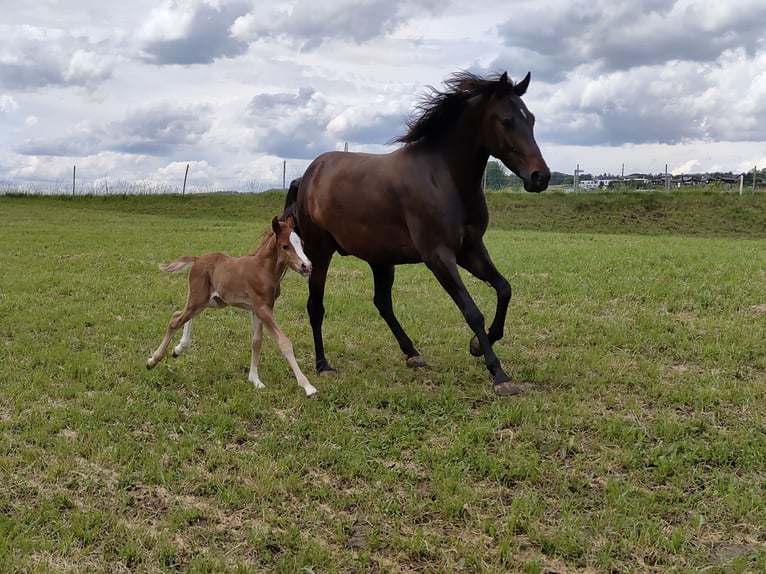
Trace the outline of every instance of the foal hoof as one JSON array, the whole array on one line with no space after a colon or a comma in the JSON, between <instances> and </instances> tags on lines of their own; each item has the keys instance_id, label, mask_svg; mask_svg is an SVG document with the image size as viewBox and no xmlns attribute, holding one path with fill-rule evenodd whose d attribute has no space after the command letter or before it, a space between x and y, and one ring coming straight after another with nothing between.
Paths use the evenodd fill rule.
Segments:
<instances>
[{"instance_id":1,"label":"foal hoof","mask_svg":"<svg viewBox=\"0 0 766 574\"><path fill-rule=\"evenodd\" d=\"M493 392L498 396L513 396L518 395L521 391L521 387L517 384L510 381L504 381L502 382L498 382L493 384Z\"/></svg>"},{"instance_id":2,"label":"foal hoof","mask_svg":"<svg viewBox=\"0 0 766 574\"><path fill-rule=\"evenodd\" d=\"M414 369L427 367L428 365L424 358L419 355L415 355L406 359L406 363L409 368Z\"/></svg>"},{"instance_id":3,"label":"foal hoof","mask_svg":"<svg viewBox=\"0 0 766 574\"><path fill-rule=\"evenodd\" d=\"M337 374L337 370L329 364L317 368L317 373L320 377L329 376L333 376Z\"/></svg>"},{"instance_id":4,"label":"foal hoof","mask_svg":"<svg viewBox=\"0 0 766 574\"><path fill-rule=\"evenodd\" d=\"M476 357L480 357L483 355L479 341L477 336L475 335L471 338L469 349L472 356Z\"/></svg>"}]
</instances>

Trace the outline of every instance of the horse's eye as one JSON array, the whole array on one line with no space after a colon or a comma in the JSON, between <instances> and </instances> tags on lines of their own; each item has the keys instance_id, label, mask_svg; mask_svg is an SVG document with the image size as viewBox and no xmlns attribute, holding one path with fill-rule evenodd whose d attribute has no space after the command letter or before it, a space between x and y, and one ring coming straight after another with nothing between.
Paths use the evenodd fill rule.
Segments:
<instances>
[{"instance_id":1,"label":"horse's eye","mask_svg":"<svg viewBox=\"0 0 766 574\"><path fill-rule=\"evenodd\" d=\"M509 129L513 129L515 123L513 118L505 118L501 120L502 125L506 128Z\"/></svg>"},{"instance_id":2,"label":"horse's eye","mask_svg":"<svg viewBox=\"0 0 766 574\"><path fill-rule=\"evenodd\" d=\"M286 245L282 245L282 249L286 251L287 250L289 249L288 245L284 244Z\"/></svg>"}]
</instances>

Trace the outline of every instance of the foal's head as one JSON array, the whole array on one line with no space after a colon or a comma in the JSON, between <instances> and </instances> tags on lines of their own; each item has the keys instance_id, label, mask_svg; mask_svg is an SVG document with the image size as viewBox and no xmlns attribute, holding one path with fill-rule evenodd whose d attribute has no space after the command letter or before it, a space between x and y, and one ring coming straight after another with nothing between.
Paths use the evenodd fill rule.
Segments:
<instances>
[{"instance_id":1,"label":"foal's head","mask_svg":"<svg viewBox=\"0 0 766 574\"><path fill-rule=\"evenodd\" d=\"M275 239L277 246L277 256L280 262L284 263L292 269L302 276L307 277L311 274L312 268L312 264L305 254L303 250L302 240L294 230L294 219L290 214L285 221L280 221L276 215L272 220L272 229L275 235Z\"/></svg>"}]
</instances>

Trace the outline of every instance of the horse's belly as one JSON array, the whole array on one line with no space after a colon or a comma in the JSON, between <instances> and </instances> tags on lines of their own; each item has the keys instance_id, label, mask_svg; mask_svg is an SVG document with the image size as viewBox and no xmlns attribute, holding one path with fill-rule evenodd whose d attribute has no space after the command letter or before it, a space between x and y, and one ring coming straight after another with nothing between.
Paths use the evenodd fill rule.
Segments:
<instances>
[{"instance_id":1,"label":"horse's belly","mask_svg":"<svg viewBox=\"0 0 766 574\"><path fill-rule=\"evenodd\" d=\"M371 263L396 265L410 263L417 263L423 261L414 246L410 243L403 243L397 244L389 242L385 243L385 234L381 234L382 237L373 239L369 238L365 241L337 241L340 255L351 255Z\"/></svg>"}]
</instances>

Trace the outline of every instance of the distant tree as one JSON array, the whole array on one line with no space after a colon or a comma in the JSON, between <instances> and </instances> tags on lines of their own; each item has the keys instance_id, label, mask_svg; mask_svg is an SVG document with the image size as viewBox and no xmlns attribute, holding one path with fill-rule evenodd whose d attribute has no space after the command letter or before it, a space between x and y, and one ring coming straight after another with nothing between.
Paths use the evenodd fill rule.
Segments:
<instances>
[{"instance_id":1,"label":"distant tree","mask_svg":"<svg viewBox=\"0 0 766 574\"><path fill-rule=\"evenodd\" d=\"M552 185L573 185L574 181L574 176L571 174L562 173L562 172L553 171L551 174L550 183Z\"/></svg>"},{"instance_id":2,"label":"distant tree","mask_svg":"<svg viewBox=\"0 0 766 574\"><path fill-rule=\"evenodd\" d=\"M518 178L513 178L509 175L498 161L491 160L487 163L486 170L486 188L495 190L508 188L513 186L514 180L518 181Z\"/></svg>"}]
</instances>

